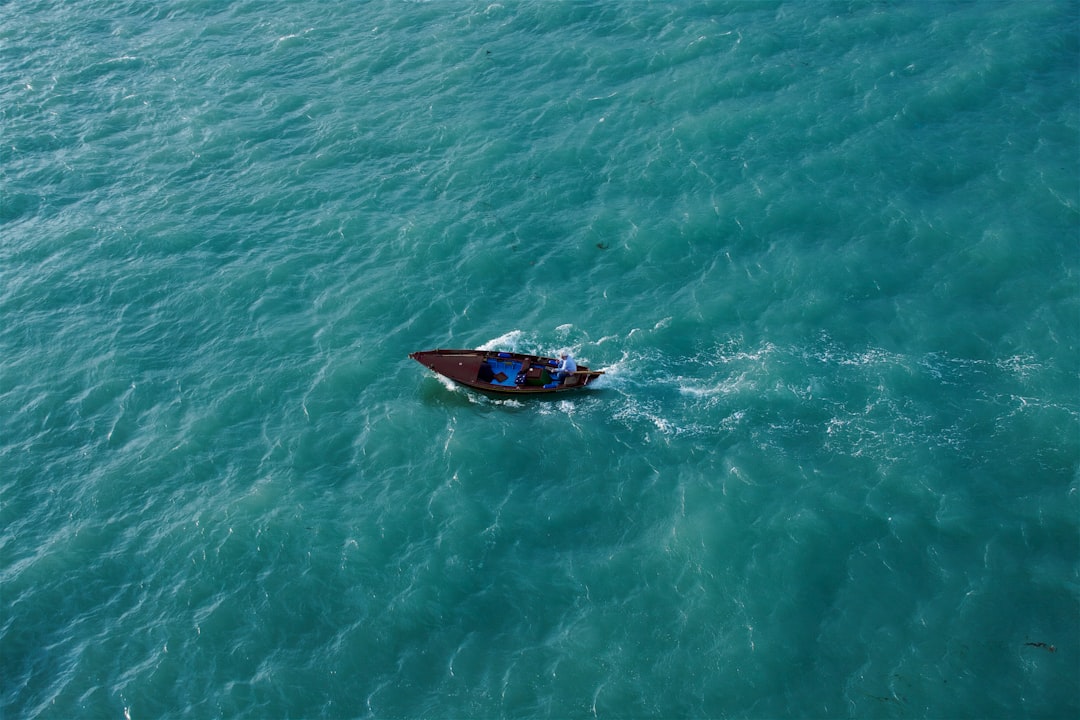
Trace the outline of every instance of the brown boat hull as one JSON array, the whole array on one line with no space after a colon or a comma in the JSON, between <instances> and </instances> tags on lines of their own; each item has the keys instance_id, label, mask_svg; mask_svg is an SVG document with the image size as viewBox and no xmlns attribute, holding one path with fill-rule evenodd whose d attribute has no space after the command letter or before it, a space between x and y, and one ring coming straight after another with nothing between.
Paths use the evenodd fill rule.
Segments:
<instances>
[{"instance_id":1,"label":"brown boat hull","mask_svg":"<svg viewBox=\"0 0 1080 720\"><path fill-rule=\"evenodd\" d=\"M603 371L592 371L583 366L560 383L551 378L558 361L552 358L518 353L461 349L437 349L411 353L409 357L439 374L457 383L485 392L509 395L530 395L549 394L583 389L602 375Z\"/></svg>"}]
</instances>

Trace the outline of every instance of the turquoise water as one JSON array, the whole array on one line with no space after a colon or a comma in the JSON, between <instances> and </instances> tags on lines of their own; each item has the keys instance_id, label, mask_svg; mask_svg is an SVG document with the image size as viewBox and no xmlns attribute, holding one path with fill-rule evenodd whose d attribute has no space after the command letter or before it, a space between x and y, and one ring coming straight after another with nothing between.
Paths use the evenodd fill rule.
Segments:
<instances>
[{"instance_id":1,"label":"turquoise water","mask_svg":"<svg viewBox=\"0 0 1080 720\"><path fill-rule=\"evenodd\" d=\"M13 718L770 717L1075 717L1080 709L1080 8L1075 2L350 3L38 2L5 3L0 32L0 608L0 715ZM552 401L497 400L446 384L406 357L415 349L480 346L547 354L566 348L606 374L594 390Z\"/></svg>"}]
</instances>

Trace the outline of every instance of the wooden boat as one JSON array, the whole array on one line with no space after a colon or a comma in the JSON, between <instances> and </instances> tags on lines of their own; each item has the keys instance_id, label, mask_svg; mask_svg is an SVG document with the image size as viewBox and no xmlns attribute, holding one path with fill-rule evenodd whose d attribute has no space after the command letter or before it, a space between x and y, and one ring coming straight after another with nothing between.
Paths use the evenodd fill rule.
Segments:
<instances>
[{"instance_id":1,"label":"wooden boat","mask_svg":"<svg viewBox=\"0 0 1080 720\"><path fill-rule=\"evenodd\" d=\"M584 388L605 373L579 365L578 370L559 382L552 377L559 360L540 356L507 352L461 349L436 349L411 353L409 357L436 372L460 384L486 392L516 395L556 393Z\"/></svg>"}]
</instances>

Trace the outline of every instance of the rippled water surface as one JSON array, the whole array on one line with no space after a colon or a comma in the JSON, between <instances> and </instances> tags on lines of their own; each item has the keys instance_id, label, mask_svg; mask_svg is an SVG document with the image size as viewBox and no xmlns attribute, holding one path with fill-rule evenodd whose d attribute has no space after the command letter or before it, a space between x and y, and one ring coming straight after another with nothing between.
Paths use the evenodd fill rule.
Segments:
<instances>
[{"instance_id":1,"label":"rippled water surface","mask_svg":"<svg viewBox=\"0 0 1080 720\"><path fill-rule=\"evenodd\" d=\"M1080 380L1080 19L1075 2L801 3L797 2L305 3L108 2L7 4L0 34L0 707L3 717L703 717L1074 717L1080 709ZM446 383L406 357L417 349L478 346L550 354L564 348L606 375L590 392L530 402L479 395Z\"/></svg>"}]
</instances>

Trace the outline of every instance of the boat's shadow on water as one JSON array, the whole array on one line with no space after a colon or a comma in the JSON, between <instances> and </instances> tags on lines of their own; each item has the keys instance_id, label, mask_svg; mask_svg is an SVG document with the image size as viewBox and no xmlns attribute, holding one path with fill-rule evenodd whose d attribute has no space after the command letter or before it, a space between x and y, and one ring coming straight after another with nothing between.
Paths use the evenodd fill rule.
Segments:
<instances>
[{"instance_id":1,"label":"boat's shadow on water","mask_svg":"<svg viewBox=\"0 0 1080 720\"><path fill-rule=\"evenodd\" d=\"M439 382L423 384L418 390L418 397L426 405L459 408L481 406L503 408L514 410L523 409L540 404L544 405L564 401L575 401L607 395L609 391L602 388L592 388L554 393L543 393L516 395L510 395L502 393L490 393L475 389L458 386L449 387Z\"/></svg>"}]
</instances>

